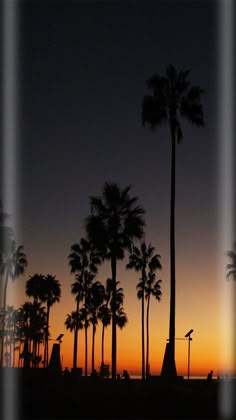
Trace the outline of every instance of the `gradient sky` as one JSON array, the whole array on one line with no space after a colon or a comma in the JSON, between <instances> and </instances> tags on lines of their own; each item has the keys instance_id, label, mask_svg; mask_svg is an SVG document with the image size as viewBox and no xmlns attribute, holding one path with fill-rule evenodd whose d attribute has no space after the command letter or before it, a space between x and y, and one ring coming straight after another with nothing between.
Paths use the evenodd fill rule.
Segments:
<instances>
[{"instance_id":1,"label":"gradient sky","mask_svg":"<svg viewBox=\"0 0 236 420\"><path fill-rule=\"evenodd\" d=\"M75 309L75 301L69 290L74 277L69 273L67 258L71 245L84 236L84 218L89 214L89 195L100 195L104 181L116 181L121 187L132 185L131 192L139 197L140 203L146 210L146 241L152 243L161 258L163 268L159 275L162 280L163 297L160 303L151 300L150 327L150 357L151 373L160 374L168 332L169 312L169 206L170 184L170 138L167 125L152 132L141 125L141 105L143 96L147 93L145 82L154 73L163 74L168 64L172 63L180 70L190 69L192 83L201 86L205 91L203 98L206 127L198 129L183 122L183 143L177 147L176 204L176 337L182 338L190 328L194 329L191 351L191 374L206 375L212 368L215 374L234 369L223 356L221 346L222 287L233 293L235 286L222 279L219 216L219 142L217 133L219 116L218 77L219 67L218 2L205 0L187 1L129 1L26 1L21 4L19 37L19 113L20 117L18 186L20 194L18 240L24 247L29 263L25 277L9 288L9 302L24 303L24 286L28 276L37 273L56 275L62 286L62 299L51 310L51 337L64 333L62 346L63 366L72 366L73 335L64 328L65 315ZM118 264L118 277L125 292L124 306L129 320L128 324L118 335L118 371L126 368L131 372L141 373L141 305L136 296L137 273L125 271L126 260ZM176 366L179 374L187 375L187 342L178 340L176 344ZM96 342L96 368L100 366L101 328L98 326ZM111 271L108 263L100 268L98 279L104 283ZM110 327L106 334L106 362L110 365L111 345ZM79 366L83 366L83 333L79 334Z\"/></svg>"}]
</instances>

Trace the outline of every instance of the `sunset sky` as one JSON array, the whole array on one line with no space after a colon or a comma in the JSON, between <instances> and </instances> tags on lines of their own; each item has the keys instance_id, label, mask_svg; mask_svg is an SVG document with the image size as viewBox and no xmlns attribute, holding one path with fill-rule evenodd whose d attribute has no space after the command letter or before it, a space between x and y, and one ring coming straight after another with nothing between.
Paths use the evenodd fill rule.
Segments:
<instances>
[{"instance_id":1,"label":"sunset sky","mask_svg":"<svg viewBox=\"0 0 236 420\"><path fill-rule=\"evenodd\" d=\"M203 102L206 126L198 129L183 121L183 142L177 148L176 187L176 338L183 338L192 327L191 358L191 375L206 375L211 368L215 375L233 371L232 361L224 357L222 342L222 316L224 309L222 295L235 293L235 284L225 281L223 266L228 262L221 247L219 180L220 173L219 104L219 2L206 0L180 1L121 1L23 1L19 16L19 121L17 190L20 197L17 236L18 243L23 244L28 260L27 273L13 285L9 285L8 298L16 307L25 301L24 288L29 275L37 273L56 275L62 286L62 300L51 309L51 337L56 338L60 333L64 334L61 350L64 366L72 367L73 335L64 326L66 315L75 309L75 301L69 290L74 277L69 273L68 258L70 246L84 236L84 219L89 213L89 195L100 195L105 181L115 181L122 187L131 185L131 194L137 195L146 212L146 241L152 243L160 257L163 268L158 276L162 281L162 302L151 301L150 324L150 366L152 374L160 374L169 328L169 216L170 194L170 134L166 125L152 132L141 124L141 105L143 96L147 94L146 81L153 73L163 74L168 64L174 64L179 71L189 69L191 82L204 89ZM124 307L128 317L128 324L122 331L118 331L118 373L127 368L131 374L141 374L141 305L136 296L137 273L125 269L127 258L119 263L117 277L125 291ZM176 367L179 375L187 375L188 341L177 340L176 345ZM97 327L95 365L98 370L101 362L101 325ZM84 331L79 333L78 366L84 367ZM111 365L111 326L106 331L106 347L105 362ZM100 267L97 279L104 283L111 274L109 262ZM230 324L223 326L229 337L232 333ZM88 338L91 344L91 327ZM89 368L92 360L89 352Z\"/></svg>"}]
</instances>

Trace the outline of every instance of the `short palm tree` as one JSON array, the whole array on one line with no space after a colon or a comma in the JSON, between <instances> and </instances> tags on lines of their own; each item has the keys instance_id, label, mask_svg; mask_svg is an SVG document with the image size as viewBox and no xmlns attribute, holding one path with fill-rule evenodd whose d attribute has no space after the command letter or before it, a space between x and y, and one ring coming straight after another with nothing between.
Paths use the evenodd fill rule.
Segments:
<instances>
[{"instance_id":1,"label":"short palm tree","mask_svg":"<svg viewBox=\"0 0 236 420\"><path fill-rule=\"evenodd\" d=\"M103 368L104 364L104 347L105 333L105 329L109 324L110 326L111 318L111 311L109 305L109 303L111 298L112 286L112 281L109 277L106 281L104 300L105 303L103 304L99 307L98 316L102 323L102 336L101 357L101 368Z\"/></svg>"},{"instance_id":2,"label":"short palm tree","mask_svg":"<svg viewBox=\"0 0 236 420\"><path fill-rule=\"evenodd\" d=\"M7 305L5 316L5 355L6 363L7 367L11 367L12 361L12 345L14 341L13 330L13 321L14 307L9 305Z\"/></svg>"},{"instance_id":3,"label":"short palm tree","mask_svg":"<svg viewBox=\"0 0 236 420\"><path fill-rule=\"evenodd\" d=\"M126 250L130 249L134 241L142 238L144 223L143 216L145 212L142 207L138 205L138 198L130 196L130 186L121 189L116 183L110 183L106 182L103 188L102 195L90 197L90 203L91 213L86 220L86 230L89 238L96 248L106 259L110 260L111 264L112 283L113 287L112 291L113 299L116 300L116 289L117 261L123 259ZM112 312L112 379L116 381L117 347L116 319L114 310Z\"/></svg>"},{"instance_id":4,"label":"short palm tree","mask_svg":"<svg viewBox=\"0 0 236 420\"><path fill-rule=\"evenodd\" d=\"M161 284L162 280L159 280L155 281L156 279L156 273L152 270L148 272L148 276L147 281L145 288L145 297L147 301L146 318L146 333L147 331L146 340L146 376L149 376L150 372L149 371L149 320L150 300L151 296L154 296L156 300L160 301L162 294L161 288Z\"/></svg>"},{"instance_id":5,"label":"short palm tree","mask_svg":"<svg viewBox=\"0 0 236 420\"><path fill-rule=\"evenodd\" d=\"M2 334L1 357L1 366L3 366L3 350L4 346L5 326L5 316L7 300L7 291L8 281L10 277L13 281L21 275L23 275L27 266L27 260L26 255L23 250L23 246L16 246L16 241L12 241L9 247L8 252L1 254L1 263L0 270L1 278L5 278L3 289L3 311Z\"/></svg>"},{"instance_id":6,"label":"short palm tree","mask_svg":"<svg viewBox=\"0 0 236 420\"><path fill-rule=\"evenodd\" d=\"M94 372L95 366L94 361L96 360L94 359L95 353L95 342L96 326L98 322L98 316L99 308L102 304L104 300L105 293L105 289L103 285L98 281L95 281L91 286L89 290L89 305L90 321L92 325L92 350L91 367L91 371Z\"/></svg>"},{"instance_id":7,"label":"short palm tree","mask_svg":"<svg viewBox=\"0 0 236 420\"><path fill-rule=\"evenodd\" d=\"M30 337L32 341L33 345L32 350L32 367L36 368L37 366L38 368L39 360L42 358L39 355L40 344L41 344L45 335L45 332L47 324L47 315L45 309L45 307L43 307L41 302L34 300L32 305L32 309L30 323Z\"/></svg>"},{"instance_id":8,"label":"short palm tree","mask_svg":"<svg viewBox=\"0 0 236 420\"><path fill-rule=\"evenodd\" d=\"M84 312L85 320L84 324L85 332L85 376L87 376L88 368L88 361L87 352L88 354L87 346L87 331L89 323L87 322L88 310L88 291L91 284L94 278L98 271L98 266L101 262L101 258L95 250L91 242L85 238L81 238L80 242L75 244L71 246L71 252L68 257L69 261L69 265L71 269L71 273L77 273L81 278L80 280L82 285L84 302Z\"/></svg>"},{"instance_id":9,"label":"short palm tree","mask_svg":"<svg viewBox=\"0 0 236 420\"><path fill-rule=\"evenodd\" d=\"M69 329L70 332L74 331L74 341L73 360L73 368L76 368L77 366L77 346L78 334L78 330L83 328L83 324L82 319L81 312L76 310L77 311L72 311L71 314L67 314L65 324L66 325L66 329ZM76 358L76 362L75 364L75 360ZM76 346L75 344L76 342Z\"/></svg>"},{"instance_id":10,"label":"short palm tree","mask_svg":"<svg viewBox=\"0 0 236 420\"><path fill-rule=\"evenodd\" d=\"M144 240L142 243L141 241L140 247L133 247L132 252L129 257L129 262L126 266L127 269L133 269L138 272L141 272L141 277L137 285L137 296L141 301L141 314L142 336L142 380L146 379L145 378L145 347L144 343L145 339L144 326L144 295L147 279L147 270L152 261L153 268L156 264L156 270L157 268L161 269L161 264L159 260L161 255L154 255L155 249L151 244L147 245Z\"/></svg>"},{"instance_id":11,"label":"short palm tree","mask_svg":"<svg viewBox=\"0 0 236 420\"><path fill-rule=\"evenodd\" d=\"M228 281L231 277L235 282L236 280L236 242L234 242L233 247L234 250L228 251L227 250L226 255L231 259L231 263L228 263L226 266L226 271L227 269L226 277Z\"/></svg>"},{"instance_id":12,"label":"short palm tree","mask_svg":"<svg viewBox=\"0 0 236 420\"><path fill-rule=\"evenodd\" d=\"M21 355L23 359L23 366L24 368L28 368L30 367L30 363L32 359L31 345L32 339L32 320L34 317L34 310L33 303L31 302L26 302L20 307L19 316L21 324L21 338L23 338L24 348L23 346L23 351Z\"/></svg>"},{"instance_id":13,"label":"short palm tree","mask_svg":"<svg viewBox=\"0 0 236 420\"><path fill-rule=\"evenodd\" d=\"M47 319L45 337L44 358L44 368L48 367L48 347L49 329L49 325L50 309L54 303L58 302L60 301L61 293L61 286L59 281L58 279L57 281L56 276L49 274L44 277L43 285L43 289L41 298L42 302L46 302L46 307Z\"/></svg>"},{"instance_id":14,"label":"short palm tree","mask_svg":"<svg viewBox=\"0 0 236 420\"><path fill-rule=\"evenodd\" d=\"M177 374L175 362L175 291L176 287L175 270L175 183L176 161L176 143L180 142L182 138L182 134L181 119L184 118L192 124L198 127L204 126L204 118L201 98L203 91L199 86L191 86L189 78L190 71L182 71L178 72L173 65L167 67L166 74L162 76L155 74L147 80L147 88L152 92L148 95L145 95L142 102L142 121L144 125L148 124L152 130L156 127L160 127L163 123L167 123L170 131L171 143L171 182L170 205L170 308L169 331L169 342L164 361L168 358L168 362L163 364L162 375L175 378Z\"/></svg>"},{"instance_id":15,"label":"short palm tree","mask_svg":"<svg viewBox=\"0 0 236 420\"><path fill-rule=\"evenodd\" d=\"M79 318L79 313L80 309L79 305L81 301L82 301L84 296L83 279L81 275L76 273L75 277L75 281L71 286L71 292L74 296L75 294L76 304L76 309L75 313L77 314L77 318ZM79 324L75 323L74 340L73 361L73 368L77 368L77 362L78 342L78 334Z\"/></svg>"},{"instance_id":16,"label":"short palm tree","mask_svg":"<svg viewBox=\"0 0 236 420\"><path fill-rule=\"evenodd\" d=\"M32 276L30 276L26 283L26 287L25 291L27 296L32 297L34 298L35 311L40 312L43 309L39 307L38 310L36 309L37 305L44 301L45 278L42 274L37 274L37 273ZM34 337L33 346L33 367L37 367L38 353L37 355L38 349L39 344L40 346L41 335L39 331L38 333L36 328L36 332ZM39 322L40 317L39 313L37 317L35 314L37 322ZM44 326L44 331L46 328L46 323Z\"/></svg>"}]
</instances>

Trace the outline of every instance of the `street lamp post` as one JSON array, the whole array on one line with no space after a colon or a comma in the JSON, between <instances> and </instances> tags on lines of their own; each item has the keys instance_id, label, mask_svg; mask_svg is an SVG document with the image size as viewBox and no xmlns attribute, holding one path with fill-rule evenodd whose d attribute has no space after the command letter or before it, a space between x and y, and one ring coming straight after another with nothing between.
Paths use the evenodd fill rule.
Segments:
<instances>
[{"instance_id":1,"label":"street lamp post","mask_svg":"<svg viewBox=\"0 0 236 420\"><path fill-rule=\"evenodd\" d=\"M185 336L185 338L175 338L175 340L188 340L188 379L189 381L190 373L190 341L192 341L191 335L194 330L192 328ZM166 340L169 341L169 339Z\"/></svg>"},{"instance_id":2,"label":"street lamp post","mask_svg":"<svg viewBox=\"0 0 236 420\"><path fill-rule=\"evenodd\" d=\"M188 340L188 379L189 381L190 371L190 341L192 341L191 335L193 331L193 329L191 329L185 336Z\"/></svg>"}]
</instances>

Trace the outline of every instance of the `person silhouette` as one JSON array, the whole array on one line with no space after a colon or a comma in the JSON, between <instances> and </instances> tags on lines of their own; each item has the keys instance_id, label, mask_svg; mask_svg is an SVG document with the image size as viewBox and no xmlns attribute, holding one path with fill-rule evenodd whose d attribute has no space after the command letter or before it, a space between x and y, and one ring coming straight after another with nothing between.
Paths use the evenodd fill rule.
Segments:
<instances>
[{"instance_id":1,"label":"person silhouette","mask_svg":"<svg viewBox=\"0 0 236 420\"><path fill-rule=\"evenodd\" d=\"M129 374L127 370L123 370L123 374L122 374L121 378L125 380L129 380L130 378Z\"/></svg>"},{"instance_id":2,"label":"person silhouette","mask_svg":"<svg viewBox=\"0 0 236 420\"><path fill-rule=\"evenodd\" d=\"M67 377L68 377L70 373L68 369L68 368L67 366L63 372L64 376Z\"/></svg>"},{"instance_id":3,"label":"person silhouette","mask_svg":"<svg viewBox=\"0 0 236 420\"><path fill-rule=\"evenodd\" d=\"M207 378L207 382L210 383L212 382L213 370L212 370L208 373Z\"/></svg>"}]
</instances>

